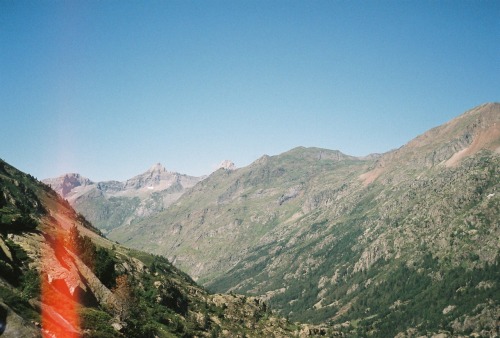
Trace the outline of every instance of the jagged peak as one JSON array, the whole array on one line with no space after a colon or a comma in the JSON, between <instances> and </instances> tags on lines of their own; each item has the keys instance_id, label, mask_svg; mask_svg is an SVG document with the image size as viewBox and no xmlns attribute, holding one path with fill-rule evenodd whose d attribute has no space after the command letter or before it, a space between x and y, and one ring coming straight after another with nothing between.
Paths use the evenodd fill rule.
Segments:
<instances>
[{"instance_id":1,"label":"jagged peak","mask_svg":"<svg viewBox=\"0 0 500 338\"><path fill-rule=\"evenodd\" d=\"M167 169L159 162L153 165L149 168L148 172L167 172Z\"/></svg>"},{"instance_id":2,"label":"jagged peak","mask_svg":"<svg viewBox=\"0 0 500 338\"><path fill-rule=\"evenodd\" d=\"M84 182L88 182L86 183L92 182L91 180L86 177L85 177L78 173L67 173L61 176L64 180L76 180L83 183Z\"/></svg>"},{"instance_id":3,"label":"jagged peak","mask_svg":"<svg viewBox=\"0 0 500 338\"><path fill-rule=\"evenodd\" d=\"M93 184L94 182L88 178L81 175L82 174L76 173L67 173L57 177L44 179L41 182L54 184L57 182L63 183L70 182L78 182L83 185L84 184Z\"/></svg>"},{"instance_id":4,"label":"jagged peak","mask_svg":"<svg viewBox=\"0 0 500 338\"><path fill-rule=\"evenodd\" d=\"M73 179L78 179L87 180L89 179L85 177L78 173L66 173L59 176L45 179L43 180L56 180Z\"/></svg>"},{"instance_id":5,"label":"jagged peak","mask_svg":"<svg viewBox=\"0 0 500 338\"><path fill-rule=\"evenodd\" d=\"M65 198L74 188L81 186L86 186L93 185L94 182L78 173L67 173L55 178L45 179L41 181L50 186L57 192Z\"/></svg>"},{"instance_id":6,"label":"jagged peak","mask_svg":"<svg viewBox=\"0 0 500 338\"><path fill-rule=\"evenodd\" d=\"M233 170L236 168L234 162L233 162L229 160L224 160L219 164L218 169Z\"/></svg>"}]
</instances>

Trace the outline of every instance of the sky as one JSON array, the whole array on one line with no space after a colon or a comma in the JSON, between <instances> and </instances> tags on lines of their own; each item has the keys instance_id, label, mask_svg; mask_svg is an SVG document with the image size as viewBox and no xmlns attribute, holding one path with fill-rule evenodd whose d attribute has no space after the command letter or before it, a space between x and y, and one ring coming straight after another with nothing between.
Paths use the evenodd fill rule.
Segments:
<instances>
[{"instance_id":1,"label":"sky","mask_svg":"<svg viewBox=\"0 0 500 338\"><path fill-rule=\"evenodd\" d=\"M480 104L500 101L500 1L307 1L239 0L193 1L189 0L135 1L100 0L96 1L48 1L0 0L0 157L15 167L40 179L75 171L95 181L128 179L145 171L159 161L169 170L196 176L208 174L223 160L230 159L239 167L246 166L263 155L275 155L299 146L311 146L337 150L356 156L385 152L401 146L426 130L441 124Z\"/></svg>"}]
</instances>

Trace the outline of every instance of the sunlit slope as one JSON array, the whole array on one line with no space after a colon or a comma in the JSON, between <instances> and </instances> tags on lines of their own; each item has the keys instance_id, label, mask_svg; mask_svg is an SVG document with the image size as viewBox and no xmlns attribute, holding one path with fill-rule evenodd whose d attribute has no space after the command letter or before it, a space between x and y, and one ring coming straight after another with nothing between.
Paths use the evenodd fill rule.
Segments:
<instances>
[{"instance_id":1,"label":"sunlit slope","mask_svg":"<svg viewBox=\"0 0 500 338\"><path fill-rule=\"evenodd\" d=\"M332 191L340 194L362 188L362 183L356 178L374 164L374 160L363 160L348 156L336 151L313 148L297 148L278 156L264 156L247 167L235 170L219 170L184 194L180 200L165 211L152 218L123 229L117 228L108 235L112 238L130 246L165 255L178 266L186 270L195 278L206 281L219 276L246 255L251 249L273 241L282 234L289 234L304 230L295 227L297 221L309 215L321 204L332 206L340 216L349 205L336 203ZM349 198L358 199L362 196L353 196Z\"/></svg>"},{"instance_id":2,"label":"sunlit slope","mask_svg":"<svg viewBox=\"0 0 500 338\"><path fill-rule=\"evenodd\" d=\"M173 266L164 258L125 248L104 238L91 224L73 210L68 203L47 186L0 160L0 336L5 337L190 337L233 337L237 336L266 337L286 337L298 334L304 328L299 325L293 325L285 319L274 317L261 299L234 295L211 295L193 282L191 278Z\"/></svg>"},{"instance_id":3,"label":"sunlit slope","mask_svg":"<svg viewBox=\"0 0 500 338\"><path fill-rule=\"evenodd\" d=\"M461 333L476 332L489 335L499 314L499 227L500 105L495 103L476 107L455 119L420 136L398 149L382 155L362 159L350 157L335 151L312 148L297 148L277 156L264 156L249 166L234 171L220 170L190 190L168 209L155 217L136 224L128 231L110 233L113 237L129 245L165 255L213 290L242 292L251 295L265 295L274 307L289 318L345 325L347 331L360 335L370 333L382 336L406 332L444 331Z\"/></svg>"}]
</instances>

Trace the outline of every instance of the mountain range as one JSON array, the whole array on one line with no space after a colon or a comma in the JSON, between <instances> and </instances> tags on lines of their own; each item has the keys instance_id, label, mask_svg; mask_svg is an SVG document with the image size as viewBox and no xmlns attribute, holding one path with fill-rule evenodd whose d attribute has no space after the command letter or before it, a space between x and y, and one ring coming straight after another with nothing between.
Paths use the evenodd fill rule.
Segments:
<instances>
[{"instance_id":1,"label":"mountain range","mask_svg":"<svg viewBox=\"0 0 500 338\"><path fill-rule=\"evenodd\" d=\"M124 218L110 226L95 225L107 232L108 237L124 245L166 257L176 266L213 292L232 292L265 299L278 314L291 320L326 325L331 329L351 336L410 337L428 334L498 336L500 310L500 103L488 103L469 110L456 118L417 137L399 148L386 153L360 157L350 156L335 150L299 147L274 157L265 155L243 168L224 167L176 194L176 200L141 217ZM87 205L71 198L71 188L67 196L76 209L91 218L97 204L112 202L86 195ZM109 203L108 215L124 214L139 209L121 204L115 209Z\"/></svg>"},{"instance_id":2,"label":"mountain range","mask_svg":"<svg viewBox=\"0 0 500 338\"><path fill-rule=\"evenodd\" d=\"M75 173L66 174L56 178L42 180L49 185L89 220L105 234L117 227L124 226L162 211L175 201L189 188L193 186L204 178L190 176L168 171L162 164L158 163L145 172L123 182L113 181L94 182L87 178Z\"/></svg>"},{"instance_id":3,"label":"mountain range","mask_svg":"<svg viewBox=\"0 0 500 338\"><path fill-rule=\"evenodd\" d=\"M170 264L165 258L126 248L107 239L67 202L46 184L0 160L0 336L8 338L28 337L75 338L115 338L221 337L269 337L312 336L316 334L339 334L326 327L297 324L273 315L263 299L232 294L211 294L197 284L187 275ZM73 177L88 185L92 183L74 175Z\"/></svg>"}]
</instances>

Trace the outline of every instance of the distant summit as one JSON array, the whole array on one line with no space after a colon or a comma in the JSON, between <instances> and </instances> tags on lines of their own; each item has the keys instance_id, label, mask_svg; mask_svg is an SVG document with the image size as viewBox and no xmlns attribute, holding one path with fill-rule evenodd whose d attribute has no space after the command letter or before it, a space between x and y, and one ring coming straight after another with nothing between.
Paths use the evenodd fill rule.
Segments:
<instances>
[{"instance_id":1,"label":"distant summit","mask_svg":"<svg viewBox=\"0 0 500 338\"><path fill-rule=\"evenodd\" d=\"M65 197L74 189L78 187L84 187L95 184L89 178L84 177L77 173L69 173L64 175L57 178L49 179L43 181L49 185L63 197Z\"/></svg>"},{"instance_id":2,"label":"distant summit","mask_svg":"<svg viewBox=\"0 0 500 338\"><path fill-rule=\"evenodd\" d=\"M235 165L232 161L228 160L223 160L219 165L217 169L233 170L236 169Z\"/></svg>"},{"instance_id":3,"label":"distant summit","mask_svg":"<svg viewBox=\"0 0 500 338\"><path fill-rule=\"evenodd\" d=\"M138 190L145 189L151 190L152 189L159 190L163 190L168 188L177 182L181 174L167 171L167 170L161 163L157 163L152 166L145 172L130 179L125 182L124 189L134 189Z\"/></svg>"},{"instance_id":4,"label":"distant summit","mask_svg":"<svg viewBox=\"0 0 500 338\"><path fill-rule=\"evenodd\" d=\"M150 167L151 168L147 171L150 172L167 172L167 169L159 162Z\"/></svg>"},{"instance_id":5,"label":"distant summit","mask_svg":"<svg viewBox=\"0 0 500 338\"><path fill-rule=\"evenodd\" d=\"M130 224L144 217L148 217L163 210L178 199L186 191L205 177L195 177L169 171L160 163L156 163L146 171L123 182L113 181L93 182L77 173L66 174L56 178L46 179L42 181L49 185L72 205L77 211L81 213L97 227L105 233L117 227Z\"/></svg>"}]
</instances>

